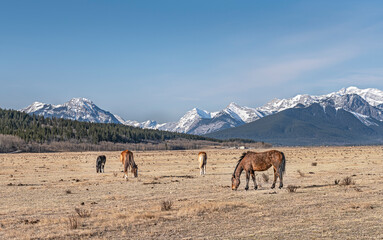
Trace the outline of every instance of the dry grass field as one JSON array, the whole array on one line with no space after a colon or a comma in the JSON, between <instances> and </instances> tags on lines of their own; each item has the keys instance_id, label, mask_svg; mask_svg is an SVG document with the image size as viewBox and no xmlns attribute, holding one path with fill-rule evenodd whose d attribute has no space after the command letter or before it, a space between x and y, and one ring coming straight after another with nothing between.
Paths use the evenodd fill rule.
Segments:
<instances>
[{"instance_id":1,"label":"dry grass field","mask_svg":"<svg viewBox=\"0 0 383 240\"><path fill-rule=\"evenodd\" d=\"M383 148L379 146L363 147L323 147L301 148L277 148L285 153L287 161L283 189L270 189L273 177L271 168L265 172L257 172L258 190L252 190L253 184L250 180L250 191L244 191L245 173L241 177L241 184L238 191L231 191L231 177L237 161L243 150L221 149L208 149L207 173L204 177L199 176L197 156L198 151L175 151L135 152L135 160L139 167L139 178L124 180L118 152L15 154L0 154L0 239L207 239L383 239ZM107 158L104 174L97 174L95 165L96 157L104 153Z\"/></svg>"}]
</instances>

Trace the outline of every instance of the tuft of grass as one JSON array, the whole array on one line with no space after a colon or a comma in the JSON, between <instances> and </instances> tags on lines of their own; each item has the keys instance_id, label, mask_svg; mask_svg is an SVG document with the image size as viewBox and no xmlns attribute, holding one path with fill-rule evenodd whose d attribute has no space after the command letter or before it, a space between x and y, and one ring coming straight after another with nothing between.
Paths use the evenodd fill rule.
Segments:
<instances>
[{"instance_id":1,"label":"tuft of grass","mask_svg":"<svg viewBox=\"0 0 383 240\"><path fill-rule=\"evenodd\" d=\"M312 165L313 166L317 166L317 162L312 162L311 166Z\"/></svg>"},{"instance_id":2,"label":"tuft of grass","mask_svg":"<svg viewBox=\"0 0 383 240\"><path fill-rule=\"evenodd\" d=\"M68 217L68 225L69 229L77 229L78 227L78 220L77 216L73 215L72 215Z\"/></svg>"},{"instance_id":3,"label":"tuft of grass","mask_svg":"<svg viewBox=\"0 0 383 240\"><path fill-rule=\"evenodd\" d=\"M299 170L297 170L297 171L302 178L303 176L304 178L305 174Z\"/></svg>"},{"instance_id":4,"label":"tuft of grass","mask_svg":"<svg viewBox=\"0 0 383 240\"><path fill-rule=\"evenodd\" d=\"M340 181L339 179L335 179L334 182L335 185L337 185L341 182Z\"/></svg>"},{"instance_id":5,"label":"tuft of grass","mask_svg":"<svg viewBox=\"0 0 383 240\"><path fill-rule=\"evenodd\" d=\"M265 183L268 183L269 181L269 176L267 174L263 173L262 176L263 179Z\"/></svg>"},{"instance_id":6,"label":"tuft of grass","mask_svg":"<svg viewBox=\"0 0 383 240\"><path fill-rule=\"evenodd\" d=\"M65 193L67 194L71 194L73 192L70 190L66 190Z\"/></svg>"},{"instance_id":7,"label":"tuft of grass","mask_svg":"<svg viewBox=\"0 0 383 240\"><path fill-rule=\"evenodd\" d=\"M161 204L161 211L168 211L172 208L173 204L173 202L169 200L164 200L166 201L162 201Z\"/></svg>"},{"instance_id":8,"label":"tuft of grass","mask_svg":"<svg viewBox=\"0 0 383 240\"><path fill-rule=\"evenodd\" d=\"M76 213L82 218L90 217L90 212L88 210L77 208L75 208Z\"/></svg>"},{"instance_id":9,"label":"tuft of grass","mask_svg":"<svg viewBox=\"0 0 383 240\"><path fill-rule=\"evenodd\" d=\"M298 187L298 186L293 185L289 185L287 186L287 190L289 193L293 193L296 192L296 191Z\"/></svg>"},{"instance_id":10,"label":"tuft of grass","mask_svg":"<svg viewBox=\"0 0 383 240\"><path fill-rule=\"evenodd\" d=\"M114 177L117 177L118 175L118 174L115 170L113 173Z\"/></svg>"},{"instance_id":11,"label":"tuft of grass","mask_svg":"<svg viewBox=\"0 0 383 240\"><path fill-rule=\"evenodd\" d=\"M352 177L347 177L343 178L340 184L341 185L347 186L348 185L355 185L355 181L352 180Z\"/></svg>"}]
</instances>

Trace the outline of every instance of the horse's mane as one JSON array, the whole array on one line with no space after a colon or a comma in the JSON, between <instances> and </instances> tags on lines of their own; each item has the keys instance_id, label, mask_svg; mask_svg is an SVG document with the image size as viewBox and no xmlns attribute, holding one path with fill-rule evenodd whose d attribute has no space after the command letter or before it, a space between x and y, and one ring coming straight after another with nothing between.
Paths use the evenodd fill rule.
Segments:
<instances>
[{"instance_id":1,"label":"horse's mane","mask_svg":"<svg viewBox=\"0 0 383 240\"><path fill-rule=\"evenodd\" d=\"M241 156L238 161L234 171L233 176L235 176L235 173L240 163L246 155L248 152L243 152Z\"/></svg>"}]
</instances>

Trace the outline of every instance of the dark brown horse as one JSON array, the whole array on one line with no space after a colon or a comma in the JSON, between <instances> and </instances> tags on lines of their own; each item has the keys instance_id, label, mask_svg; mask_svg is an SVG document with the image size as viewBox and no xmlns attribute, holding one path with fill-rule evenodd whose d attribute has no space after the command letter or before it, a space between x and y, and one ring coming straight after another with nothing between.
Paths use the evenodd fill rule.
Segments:
<instances>
[{"instance_id":1,"label":"dark brown horse","mask_svg":"<svg viewBox=\"0 0 383 240\"><path fill-rule=\"evenodd\" d=\"M254 171L264 171L268 169L273 165L274 173L274 181L271 187L272 189L274 188L278 177L279 177L280 181L279 189L283 187L283 175L285 171L286 160L284 155L282 152L275 150L270 151L257 153L258 152L252 152L250 151L243 153L239 160L232 176L232 190L236 190L240 184L240 176L243 170L247 171L246 172L246 185L245 190L248 190L249 186L249 179L250 174L254 183L254 188L256 191L257 187Z\"/></svg>"},{"instance_id":2,"label":"dark brown horse","mask_svg":"<svg viewBox=\"0 0 383 240\"><path fill-rule=\"evenodd\" d=\"M124 151L120 153L120 159L124 167L124 176L127 180L128 178L127 172L129 168L131 169L131 173L133 173L134 177L137 177L138 175L138 167L134 161L133 154L131 151L127 150Z\"/></svg>"}]
</instances>

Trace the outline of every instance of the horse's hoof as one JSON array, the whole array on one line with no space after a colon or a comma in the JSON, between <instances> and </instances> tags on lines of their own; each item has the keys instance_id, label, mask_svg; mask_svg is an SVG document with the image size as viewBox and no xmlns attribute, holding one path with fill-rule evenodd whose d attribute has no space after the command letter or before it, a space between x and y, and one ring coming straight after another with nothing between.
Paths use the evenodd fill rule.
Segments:
<instances>
[{"instance_id":1,"label":"horse's hoof","mask_svg":"<svg viewBox=\"0 0 383 240\"><path fill-rule=\"evenodd\" d=\"M255 187L254 186L254 190L257 190L259 188Z\"/></svg>"},{"instance_id":2,"label":"horse's hoof","mask_svg":"<svg viewBox=\"0 0 383 240\"><path fill-rule=\"evenodd\" d=\"M275 187L276 186L271 186L271 189L274 189Z\"/></svg>"},{"instance_id":3,"label":"horse's hoof","mask_svg":"<svg viewBox=\"0 0 383 240\"><path fill-rule=\"evenodd\" d=\"M249 188L247 187L245 188L246 192Z\"/></svg>"},{"instance_id":4,"label":"horse's hoof","mask_svg":"<svg viewBox=\"0 0 383 240\"><path fill-rule=\"evenodd\" d=\"M283 186L279 186L279 190L280 189L284 186L282 185Z\"/></svg>"}]
</instances>

